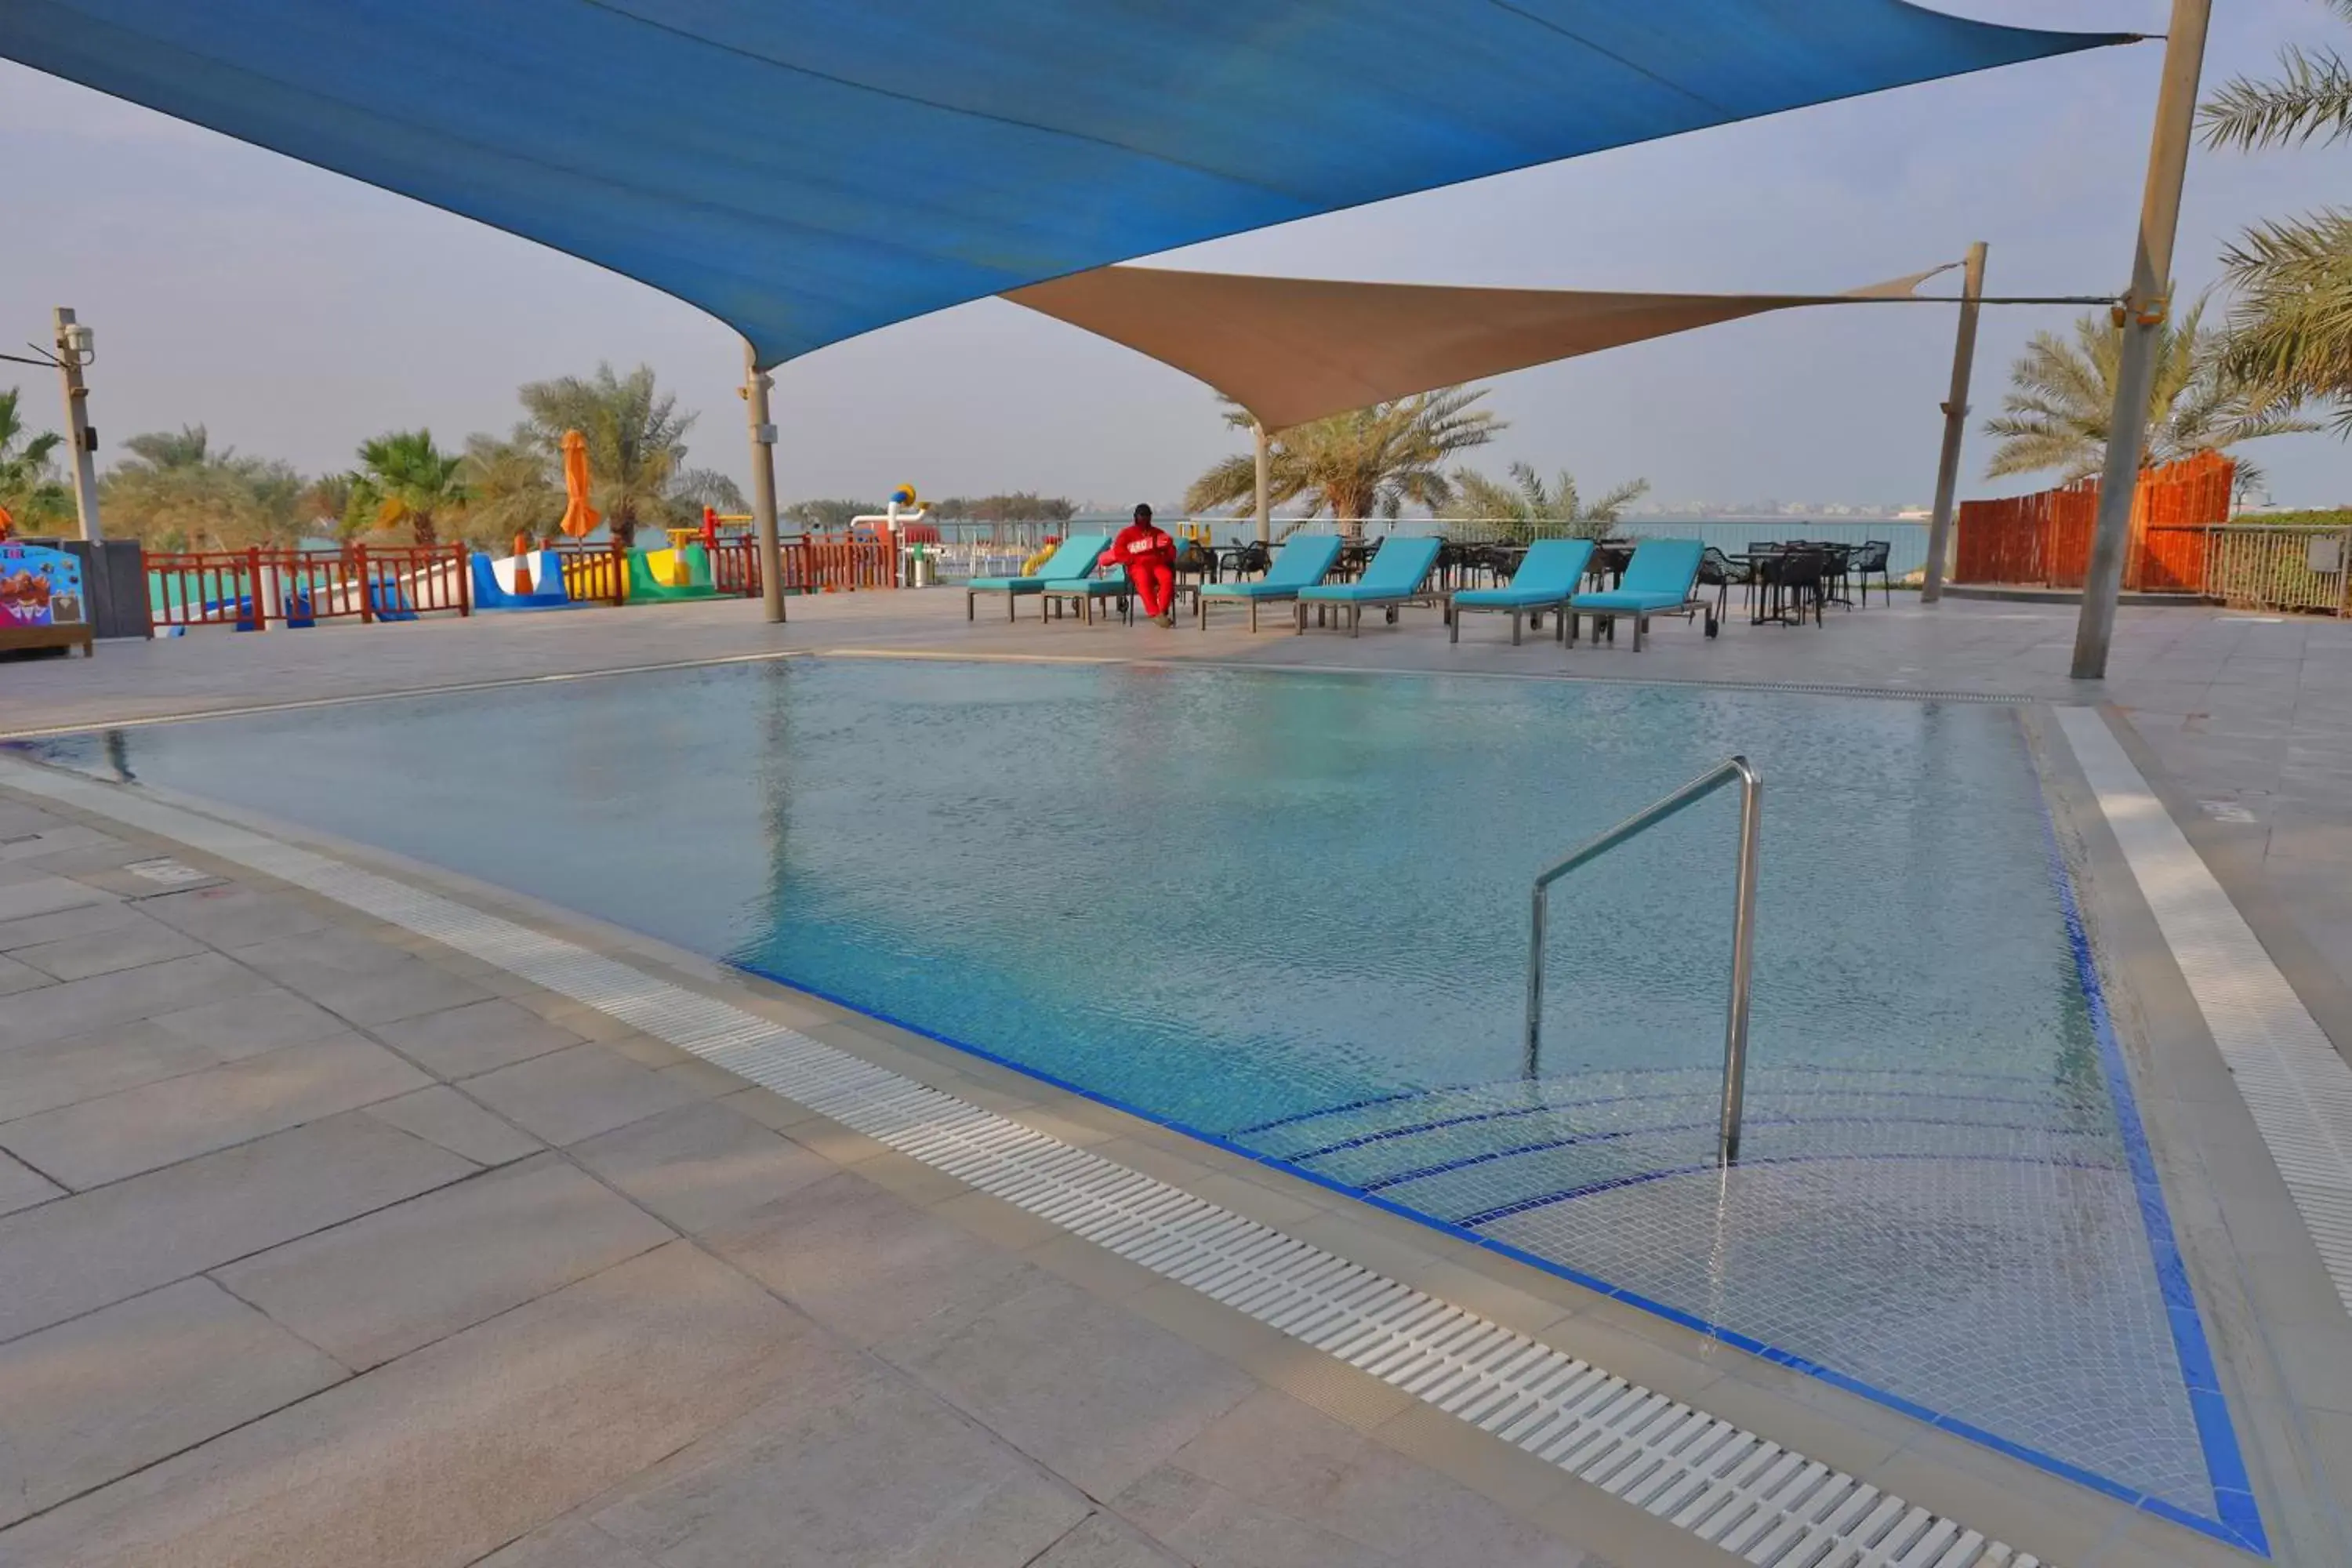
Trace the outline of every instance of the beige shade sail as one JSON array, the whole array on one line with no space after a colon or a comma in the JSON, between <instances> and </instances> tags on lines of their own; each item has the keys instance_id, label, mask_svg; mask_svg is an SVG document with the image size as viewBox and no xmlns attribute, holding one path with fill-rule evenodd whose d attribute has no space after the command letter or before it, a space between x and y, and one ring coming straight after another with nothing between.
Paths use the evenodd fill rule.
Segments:
<instances>
[{"instance_id":1,"label":"beige shade sail","mask_svg":"<svg viewBox=\"0 0 2352 1568\"><path fill-rule=\"evenodd\" d=\"M1843 293L1804 295L1643 293L1388 284L1223 274L1114 265L1008 291L1003 298L1117 342L1192 375L1235 400L1271 431L1416 393L1783 309L1908 300L1917 283L1948 268L1940 268Z\"/></svg>"}]
</instances>

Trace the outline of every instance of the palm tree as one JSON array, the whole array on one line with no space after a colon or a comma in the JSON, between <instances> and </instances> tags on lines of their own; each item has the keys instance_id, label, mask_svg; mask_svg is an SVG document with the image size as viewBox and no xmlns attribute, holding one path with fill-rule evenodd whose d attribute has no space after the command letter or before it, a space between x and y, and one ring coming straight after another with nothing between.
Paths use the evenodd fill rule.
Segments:
<instances>
[{"instance_id":1,"label":"palm tree","mask_svg":"<svg viewBox=\"0 0 2352 1568\"><path fill-rule=\"evenodd\" d=\"M2004 396L2002 415L1986 422L1985 432L2002 438L1987 469L1989 477L2056 469L2065 484L2097 474L2104 465L2123 331L2108 313L2094 311L2077 319L2072 342L2048 331L2037 332L2011 370L2011 390ZM2202 328L2202 300L2160 328L2147 412L2149 433L2141 458L2144 467L2153 467L2260 437L2315 429L2317 426L2292 416L2281 401L2252 391L2225 365L2223 333ZM2259 482L2259 471L2241 461L2241 485Z\"/></svg>"},{"instance_id":2,"label":"palm tree","mask_svg":"<svg viewBox=\"0 0 2352 1568\"><path fill-rule=\"evenodd\" d=\"M18 529L27 531L43 531L68 520L72 510L70 498L49 462L63 439L57 432L28 436L19 412L19 388L0 394L0 506L11 513Z\"/></svg>"},{"instance_id":3,"label":"palm tree","mask_svg":"<svg viewBox=\"0 0 2352 1568\"><path fill-rule=\"evenodd\" d=\"M2263 223L2247 230L2223 253L2224 270L2237 291L2225 361L2227 368L2282 404L2321 399L2333 404L2332 426L2340 437L2352 437L2352 213L2328 208L2303 217ZM2245 150L2352 137L2352 67L2334 50L2289 47L2280 57L2281 78L2272 80L2234 78L2200 111L2208 146ZM2352 24L2352 0L2326 0L2340 17Z\"/></svg>"},{"instance_id":4,"label":"palm tree","mask_svg":"<svg viewBox=\"0 0 2352 1568\"><path fill-rule=\"evenodd\" d=\"M1444 511L1449 537L1524 543L1539 537L1602 538L1619 520L1622 510L1651 488L1646 479L1629 481L1589 504L1583 500L1573 475L1563 468L1549 485L1530 465L1516 462L1510 466L1507 484L1466 468L1454 473L1455 499Z\"/></svg>"},{"instance_id":5,"label":"palm tree","mask_svg":"<svg viewBox=\"0 0 2352 1568\"><path fill-rule=\"evenodd\" d=\"M214 448L206 427L198 424L173 432L149 432L129 437L122 445L131 454L110 469L102 484L103 507L110 530L163 548L239 549L255 543L291 543L300 533L300 478L285 463L239 456L230 447Z\"/></svg>"},{"instance_id":6,"label":"palm tree","mask_svg":"<svg viewBox=\"0 0 2352 1568\"><path fill-rule=\"evenodd\" d=\"M1309 518L1329 512L1351 536L1360 533L1361 521L1375 516L1395 518L1406 503L1435 509L1451 502L1454 489L1444 468L1446 458L1487 442L1507 426L1489 411L1473 408L1487 390L1453 386L1293 426L1269 438L1268 502L1278 507L1305 496ZM1256 467L1254 450L1222 460L1194 481L1186 493L1185 506L1196 512L1255 500ZM1226 423L1246 431L1255 423L1247 412L1227 399Z\"/></svg>"},{"instance_id":7,"label":"palm tree","mask_svg":"<svg viewBox=\"0 0 2352 1568\"><path fill-rule=\"evenodd\" d=\"M547 455L529 426L521 426L505 440L483 433L468 437L461 474L467 492L462 524L466 535L476 543L502 544L520 533L541 534L551 531L564 513L565 497Z\"/></svg>"},{"instance_id":8,"label":"palm tree","mask_svg":"<svg viewBox=\"0 0 2352 1568\"><path fill-rule=\"evenodd\" d=\"M522 385L518 394L529 415L529 435L551 459L560 462L562 436L571 428L582 431L588 445L592 503L604 516L615 539L627 546L643 523L686 527L698 521L703 505L740 511L745 502L732 481L713 470L688 468L684 438L697 416L677 411L675 395L657 392L652 368L641 364L624 378L601 363L593 378L566 377Z\"/></svg>"},{"instance_id":9,"label":"palm tree","mask_svg":"<svg viewBox=\"0 0 2352 1568\"><path fill-rule=\"evenodd\" d=\"M362 467L345 518L346 533L407 522L419 547L437 543L437 519L463 504L467 492L458 475L464 458L440 451L427 428L413 431L393 432L363 443L357 451Z\"/></svg>"}]
</instances>

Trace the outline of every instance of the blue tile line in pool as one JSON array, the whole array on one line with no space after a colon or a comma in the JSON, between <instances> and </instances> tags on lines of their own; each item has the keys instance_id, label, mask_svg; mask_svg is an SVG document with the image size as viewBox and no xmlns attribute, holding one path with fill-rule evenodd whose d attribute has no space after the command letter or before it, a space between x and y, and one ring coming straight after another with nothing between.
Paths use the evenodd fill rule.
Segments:
<instances>
[{"instance_id":1,"label":"blue tile line in pool","mask_svg":"<svg viewBox=\"0 0 2352 1568\"><path fill-rule=\"evenodd\" d=\"M2110 1091L2178 1357L2215 1495L2220 1529L2154 1499L2141 1505L2163 1516L2204 1529L2240 1548L2268 1557L2270 1548L2176 1235L2074 890L2045 797L2042 803L2045 851Z\"/></svg>"},{"instance_id":2,"label":"blue tile line in pool","mask_svg":"<svg viewBox=\"0 0 2352 1568\"><path fill-rule=\"evenodd\" d=\"M758 964L731 960L735 967L1153 1124L1173 1130L1255 1164L1276 1169L1663 1319L2125 1503L2137 1509L2267 1558L2269 1548L2246 1481L2232 1427L2219 1400L2193 1407L2221 1517L2211 1520L2115 1480L1737 1331L1489 1236L1278 1157L1250 1149L1226 1137L824 990ZM2192 1298L2188 1300L2186 1331L2168 1294L2167 1303L2177 1344L2185 1331L2198 1359L2183 1354L2183 1365L2212 1365ZM2114 1049L2102 993L2094 991L2091 1009L2105 1051ZM2077 949L2078 968L2093 986L2096 984L2086 939ZM2062 902L2071 915L2074 910L2071 882L2056 863ZM2138 1137L2137 1113L2126 1081L2119 1086L2123 1102L2135 1107L2127 1124ZM2168 1218L2164 1223L2164 1250L2177 1260ZM2111 1076L2120 1062L2119 1051L2103 1069ZM2147 1217L2147 1188L2141 1187L2141 1211ZM2079 930L2079 916L2073 917L2069 932Z\"/></svg>"}]
</instances>

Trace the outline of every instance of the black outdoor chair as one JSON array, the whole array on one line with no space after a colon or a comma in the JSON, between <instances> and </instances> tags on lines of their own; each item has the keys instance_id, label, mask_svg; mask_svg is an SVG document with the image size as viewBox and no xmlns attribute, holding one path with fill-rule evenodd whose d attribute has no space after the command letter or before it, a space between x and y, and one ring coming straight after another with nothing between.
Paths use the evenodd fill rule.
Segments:
<instances>
[{"instance_id":1,"label":"black outdoor chair","mask_svg":"<svg viewBox=\"0 0 2352 1568\"><path fill-rule=\"evenodd\" d=\"M1852 558L1849 568L1858 584L1862 602L1866 606L1870 575L1874 573L1879 575L1884 601L1891 605L1890 542L1874 541L1864 542Z\"/></svg>"},{"instance_id":2,"label":"black outdoor chair","mask_svg":"<svg viewBox=\"0 0 2352 1568\"><path fill-rule=\"evenodd\" d=\"M1711 545L1705 548L1697 579L1699 585L1716 587L1717 595L1717 623L1727 619L1728 587L1736 584L1753 588L1753 567L1744 567L1732 560L1719 549Z\"/></svg>"},{"instance_id":3,"label":"black outdoor chair","mask_svg":"<svg viewBox=\"0 0 2352 1568\"><path fill-rule=\"evenodd\" d=\"M1801 625L1809 607L1816 626L1823 625L1822 615L1830 585L1832 556L1827 552L1810 547L1787 550L1779 557L1772 569L1780 601L1780 620Z\"/></svg>"}]
</instances>

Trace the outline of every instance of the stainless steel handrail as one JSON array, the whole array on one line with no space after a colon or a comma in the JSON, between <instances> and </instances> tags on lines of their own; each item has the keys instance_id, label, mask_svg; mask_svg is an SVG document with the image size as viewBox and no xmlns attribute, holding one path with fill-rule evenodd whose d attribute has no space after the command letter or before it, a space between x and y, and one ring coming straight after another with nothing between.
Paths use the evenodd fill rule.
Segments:
<instances>
[{"instance_id":1,"label":"stainless steel handrail","mask_svg":"<svg viewBox=\"0 0 2352 1568\"><path fill-rule=\"evenodd\" d=\"M1760 811L1760 777L1744 756L1736 756L1582 845L1536 878L1532 889L1524 1067L1528 1079L1538 1077L1549 884L1737 781L1741 786L1740 834L1735 891L1735 917L1718 1146L1720 1163L1736 1163L1739 1147L1752 971L1753 923Z\"/></svg>"}]
</instances>

